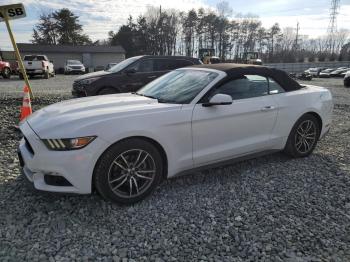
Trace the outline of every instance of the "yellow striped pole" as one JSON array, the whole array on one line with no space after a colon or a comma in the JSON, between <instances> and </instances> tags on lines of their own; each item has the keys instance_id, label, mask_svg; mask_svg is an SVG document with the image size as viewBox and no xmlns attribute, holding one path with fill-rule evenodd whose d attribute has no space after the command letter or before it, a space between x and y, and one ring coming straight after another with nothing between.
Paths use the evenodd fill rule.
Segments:
<instances>
[{"instance_id":1,"label":"yellow striped pole","mask_svg":"<svg viewBox=\"0 0 350 262\"><path fill-rule=\"evenodd\" d=\"M7 12L3 12L4 18L5 23L11 40L16 56L20 69L21 72L23 76L25 83L27 86L28 87L31 98L34 98L32 91L26 71L24 67L22 59L17 46L9 21Z\"/></svg>"}]
</instances>

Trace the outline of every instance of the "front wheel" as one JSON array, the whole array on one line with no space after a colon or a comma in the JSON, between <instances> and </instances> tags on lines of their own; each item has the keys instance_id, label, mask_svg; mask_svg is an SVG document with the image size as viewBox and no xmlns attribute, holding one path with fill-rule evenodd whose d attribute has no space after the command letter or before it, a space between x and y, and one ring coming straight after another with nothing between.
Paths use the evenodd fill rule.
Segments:
<instances>
[{"instance_id":1,"label":"front wheel","mask_svg":"<svg viewBox=\"0 0 350 262\"><path fill-rule=\"evenodd\" d=\"M151 193L157 186L161 180L163 169L162 157L156 147L151 143L145 140L137 138L132 138L117 143L112 146L102 155L95 168L93 182L97 190L101 196L108 200L122 204L133 204L143 199Z\"/></svg>"},{"instance_id":2,"label":"front wheel","mask_svg":"<svg viewBox=\"0 0 350 262\"><path fill-rule=\"evenodd\" d=\"M321 128L318 121L315 116L310 114L306 114L299 119L294 125L290 134L284 151L288 154L293 157L304 157L308 156L312 153L315 148L320 135L320 130Z\"/></svg>"},{"instance_id":3,"label":"front wheel","mask_svg":"<svg viewBox=\"0 0 350 262\"><path fill-rule=\"evenodd\" d=\"M11 72L10 68L4 68L3 72L2 73L3 78L8 79L11 77Z\"/></svg>"}]
</instances>

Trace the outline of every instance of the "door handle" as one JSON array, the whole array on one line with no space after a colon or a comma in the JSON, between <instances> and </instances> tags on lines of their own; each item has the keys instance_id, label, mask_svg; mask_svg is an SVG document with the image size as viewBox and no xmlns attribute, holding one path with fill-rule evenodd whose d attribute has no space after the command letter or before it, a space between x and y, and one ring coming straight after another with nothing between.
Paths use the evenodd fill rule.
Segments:
<instances>
[{"instance_id":1,"label":"door handle","mask_svg":"<svg viewBox=\"0 0 350 262\"><path fill-rule=\"evenodd\" d=\"M266 106L262 108L261 107L261 111L265 112L268 111L274 110L276 108L273 106Z\"/></svg>"}]
</instances>

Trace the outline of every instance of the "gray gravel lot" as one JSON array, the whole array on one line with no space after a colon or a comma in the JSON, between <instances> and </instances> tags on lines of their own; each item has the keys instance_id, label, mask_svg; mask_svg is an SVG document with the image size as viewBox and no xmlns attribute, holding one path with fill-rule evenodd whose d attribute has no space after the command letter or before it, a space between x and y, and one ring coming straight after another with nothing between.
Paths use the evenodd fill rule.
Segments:
<instances>
[{"instance_id":1,"label":"gray gravel lot","mask_svg":"<svg viewBox=\"0 0 350 262\"><path fill-rule=\"evenodd\" d=\"M56 76L47 80L39 77L34 78L29 80L34 94L35 95L51 95L55 96L68 95L70 96L73 82L79 75L56 75ZM20 97L23 91L24 81L19 79L17 76L12 76L11 79L4 79L0 78L0 97Z\"/></svg>"},{"instance_id":2,"label":"gray gravel lot","mask_svg":"<svg viewBox=\"0 0 350 262\"><path fill-rule=\"evenodd\" d=\"M334 123L329 135L320 142L313 155L304 159L291 159L280 153L186 176L164 182L151 197L133 206L120 206L103 201L99 196L64 196L37 192L30 189L19 172L16 148L19 135L13 131L12 126L17 123L21 101L19 97L23 84L15 79L8 81L0 79L0 113L2 117L0 127L0 261L201 261L350 261L350 89L343 89L341 79L323 79L305 83L330 87L335 99ZM33 104L35 110L43 106L69 97L72 81L76 76L58 76L49 80L31 80L35 97Z\"/></svg>"}]
</instances>

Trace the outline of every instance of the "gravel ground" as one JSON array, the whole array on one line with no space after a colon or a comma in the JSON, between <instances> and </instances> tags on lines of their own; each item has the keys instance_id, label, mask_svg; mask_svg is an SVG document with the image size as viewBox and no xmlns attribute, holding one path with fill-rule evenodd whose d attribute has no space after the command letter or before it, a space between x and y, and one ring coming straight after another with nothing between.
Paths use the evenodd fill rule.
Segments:
<instances>
[{"instance_id":1,"label":"gravel ground","mask_svg":"<svg viewBox=\"0 0 350 262\"><path fill-rule=\"evenodd\" d=\"M38 77L29 80L32 88L32 90L35 96L38 94L43 95L48 95L59 96L63 95L70 96L73 82L78 76L76 75L56 75L55 77L48 79L49 80ZM4 79L0 78L0 98L15 97L20 97L23 91L24 81L19 79L17 76L12 76L11 79Z\"/></svg>"},{"instance_id":2,"label":"gravel ground","mask_svg":"<svg viewBox=\"0 0 350 262\"><path fill-rule=\"evenodd\" d=\"M0 79L1 108L0 130L0 261L196 261L350 261L350 89L343 88L340 79L306 82L330 87L335 99L334 123L329 135L320 142L313 155L304 159L291 159L280 153L186 176L164 182L151 197L133 206L120 206L103 201L98 195L82 196L64 196L37 192L26 186L25 179L19 175L16 147L19 136L13 130L12 126L17 123L20 98L15 98L23 83L15 80L5 81ZM58 76L54 79L31 81L35 94L34 109L68 98L73 76Z\"/></svg>"}]
</instances>

